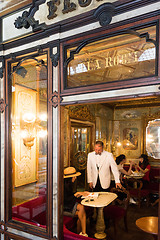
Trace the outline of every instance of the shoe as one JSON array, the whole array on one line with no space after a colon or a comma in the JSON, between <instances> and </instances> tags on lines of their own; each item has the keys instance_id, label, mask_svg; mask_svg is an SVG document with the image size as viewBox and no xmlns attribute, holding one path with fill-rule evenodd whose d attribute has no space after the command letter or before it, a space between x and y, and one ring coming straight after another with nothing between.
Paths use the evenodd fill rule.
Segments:
<instances>
[{"instance_id":1,"label":"shoe","mask_svg":"<svg viewBox=\"0 0 160 240\"><path fill-rule=\"evenodd\" d=\"M87 237L89 236L85 233L80 232L79 235Z\"/></svg>"},{"instance_id":2,"label":"shoe","mask_svg":"<svg viewBox=\"0 0 160 240\"><path fill-rule=\"evenodd\" d=\"M132 198L131 197L129 202L133 204L137 204L137 202Z\"/></svg>"}]
</instances>

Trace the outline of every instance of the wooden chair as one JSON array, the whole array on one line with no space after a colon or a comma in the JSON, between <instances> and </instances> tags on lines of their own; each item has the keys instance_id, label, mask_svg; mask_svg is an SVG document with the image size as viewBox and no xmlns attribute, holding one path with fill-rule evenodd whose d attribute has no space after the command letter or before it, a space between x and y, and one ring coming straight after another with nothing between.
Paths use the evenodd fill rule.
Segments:
<instances>
[{"instance_id":1,"label":"wooden chair","mask_svg":"<svg viewBox=\"0 0 160 240\"><path fill-rule=\"evenodd\" d=\"M112 188L111 191L112 192L116 193L118 195L117 199L115 199L112 203L112 205L106 206L104 209L104 219L106 223L108 219L111 219L113 221L114 227L114 232L115 238L116 240L117 234L117 228L119 220L123 218L124 220L125 229L128 233L127 218L127 211L129 203L130 197L129 193L125 188L121 189L116 188Z\"/></svg>"},{"instance_id":2,"label":"wooden chair","mask_svg":"<svg viewBox=\"0 0 160 240\"><path fill-rule=\"evenodd\" d=\"M147 189L143 189L143 182L139 179L134 178L130 178L125 180L125 183L130 194L130 197L136 198L138 203L139 208L141 207L141 203L142 199L146 198L147 206L148 208L149 204L149 190Z\"/></svg>"}]
</instances>

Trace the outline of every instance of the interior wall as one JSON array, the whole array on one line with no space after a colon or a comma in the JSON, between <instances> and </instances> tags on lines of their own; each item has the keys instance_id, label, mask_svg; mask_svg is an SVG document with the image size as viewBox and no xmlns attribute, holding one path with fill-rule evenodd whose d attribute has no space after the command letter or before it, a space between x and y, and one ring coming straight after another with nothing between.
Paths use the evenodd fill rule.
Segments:
<instances>
[{"instance_id":1,"label":"interior wall","mask_svg":"<svg viewBox=\"0 0 160 240\"><path fill-rule=\"evenodd\" d=\"M147 154L146 149L145 142L145 135L147 120L148 119L152 116L156 115L160 111L160 107L158 106L145 107L141 106L143 107L126 108L122 109L115 109L115 120L114 127L115 131L114 138L114 144L116 147L116 153L115 155L121 154L125 154L127 156L128 160L130 159L135 160L143 153ZM135 131L135 134L137 138L137 146L132 146L129 148L124 147L123 142L125 139L125 129L131 130L133 135ZM155 164L155 162L158 163L158 159L150 159L151 164ZM117 142L119 142L122 144L119 146L117 146Z\"/></svg>"},{"instance_id":2,"label":"interior wall","mask_svg":"<svg viewBox=\"0 0 160 240\"><path fill-rule=\"evenodd\" d=\"M94 112L96 120L96 140L100 140L103 141L104 145L104 149L107 151L111 151L112 143L112 136L113 126L112 121L114 117L114 110L110 108L105 106L102 104L96 104L94 105L95 109L95 112Z\"/></svg>"},{"instance_id":3,"label":"interior wall","mask_svg":"<svg viewBox=\"0 0 160 240\"><path fill-rule=\"evenodd\" d=\"M121 154L125 154L129 163L129 160L138 161L139 156L143 153L146 153L145 142L145 136L146 126L145 121L149 116L153 116L158 112L160 112L160 106L142 107L132 107L116 109L115 106L109 107L105 104L89 104L87 105L75 105L65 107L63 111L63 129L62 127L64 143L63 149L64 149L63 155L64 157L64 167L69 166L70 162L69 152L70 132L70 112L72 112L72 118L87 120L86 117L90 116L95 124L95 137L94 141L99 140L103 141L105 150L113 153L115 158ZM158 162L157 159L150 159L151 164L156 165L154 164ZM84 106L86 107L84 112ZM127 145L129 141L130 145Z\"/></svg>"}]
</instances>

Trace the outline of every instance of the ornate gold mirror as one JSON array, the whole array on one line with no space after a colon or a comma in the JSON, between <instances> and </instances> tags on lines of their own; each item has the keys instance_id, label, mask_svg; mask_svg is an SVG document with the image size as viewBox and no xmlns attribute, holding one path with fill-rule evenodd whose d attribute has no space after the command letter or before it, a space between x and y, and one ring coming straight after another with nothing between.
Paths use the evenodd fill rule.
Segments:
<instances>
[{"instance_id":1,"label":"ornate gold mirror","mask_svg":"<svg viewBox=\"0 0 160 240\"><path fill-rule=\"evenodd\" d=\"M148 156L153 157L155 159L160 159L160 119L154 119L156 120L149 121L147 126L146 129L146 149Z\"/></svg>"}]
</instances>

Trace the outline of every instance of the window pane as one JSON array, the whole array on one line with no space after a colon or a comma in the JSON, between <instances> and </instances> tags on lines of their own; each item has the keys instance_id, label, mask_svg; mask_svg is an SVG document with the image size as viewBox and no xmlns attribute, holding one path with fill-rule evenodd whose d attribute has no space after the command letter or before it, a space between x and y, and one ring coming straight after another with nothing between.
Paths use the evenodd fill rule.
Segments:
<instances>
[{"instance_id":1,"label":"window pane","mask_svg":"<svg viewBox=\"0 0 160 240\"><path fill-rule=\"evenodd\" d=\"M12 135L12 147L11 151L13 172L12 173L12 218L24 222L29 222L35 225L45 227L46 223L46 194L47 172L47 67L46 56L44 55L37 58L21 61L21 64L12 64L12 100L11 113Z\"/></svg>"},{"instance_id":2,"label":"window pane","mask_svg":"<svg viewBox=\"0 0 160 240\"><path fill-rule=\"evenodd\" d=\"M146 42L146 38L139 38L138 36L131 34L124 34L109 38L108 38L95 42L89 44L82 48L79 53L74 55L74 59L69 62L67 70L67 88L76 87L104 83L129 79L133 79L143 77L147 77L155 75L155 64L156 52L155 45L151 42ZM137 30L139 34L148 32L151 39L156 40L156 25L148 28ZM71 51L75 50L77 47L75 48L71 48L67 50L67 58L69 58Z\"/></svg>"}]
</instances>

